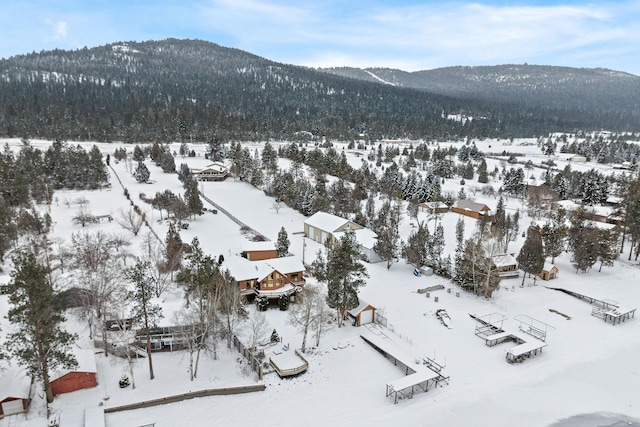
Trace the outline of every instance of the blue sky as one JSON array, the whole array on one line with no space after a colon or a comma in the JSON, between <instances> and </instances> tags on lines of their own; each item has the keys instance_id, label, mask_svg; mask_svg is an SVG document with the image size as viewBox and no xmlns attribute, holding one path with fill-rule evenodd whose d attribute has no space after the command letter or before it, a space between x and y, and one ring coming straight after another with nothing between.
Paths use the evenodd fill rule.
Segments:
<instances>
[{"instance_id":1,"label":"blue sky","mask_svg":"<svg viewBox=\"0 0 640 427\"><path fill-rule=\"evenodd\" d=\"M538 0L522 1L494 0L490 1L368 0L172 0L17 0L4 2L0 16L0 57L56 48L71 49L96 46L119 41L140 41L162 39L170 37L208 40L224 46L238 48L278 62L316 67L343 66L367 67L372 66L389 67L412 71L457 65L534 64L579 67L603 67L640 75L640 0L586 2L577 0L553 1Z\"/></svg>"}]
</instances>

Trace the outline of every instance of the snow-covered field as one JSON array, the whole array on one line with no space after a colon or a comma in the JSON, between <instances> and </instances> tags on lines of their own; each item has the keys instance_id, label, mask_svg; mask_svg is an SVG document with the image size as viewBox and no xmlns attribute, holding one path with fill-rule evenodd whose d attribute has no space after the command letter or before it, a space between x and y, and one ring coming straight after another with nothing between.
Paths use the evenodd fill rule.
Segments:
<instances>
[{"instance_id":1,"label":"snow-covered field","mask_svg":"<svg viewBox=\"0 0 640 427\"><path fill-rule=\"evenodd\" d=\"M385 394L387 384L402 377L404 373L359 337L366 328L347 325L327 331L318 346L306 355L310 365L307 372L293 379L281 379L273 372L264 377L265 391L238 395L204 397L149 408L106 414L107 427L236 425L304 426L346 425L439 426L573 426L612 425L621 419L640 423L640 317L614 326L592 316L589 303L543 286L567 287L593 297L614 300L630 308L640 308L640 266L617 261L614 267L578 275L569 263L569 253L556 260L561 276L553 282L527 280L521 289L522 278L503 281L491 300L473 296L437 276L414 277L413 268L401 261L387 270L385 263L367 264L370 277L359 297L378 308L389 321L389 328L375 327L375 334L396 344L415 359L427 356L446 366L442 374L451 378L448 383L395 404ZM105 408L209 388L254 384L258 381L246 367L238 353L221 344L218 361L205 356L197 379L189 382L188 357L180 352L153 354L155 380L149 380L147 361L142 358L136 366L136 389L118 387L118 380L127 368L115 358L96 354L99 387L58 396L51 408L60 415L61 427L83 426L85 409ZM286 206L276 211L272 199L245 183L228 179L222 182L200 184L204 194L273 241L284 225L291 241L291 252L310 262L320 246L309 240L303 246L303 216ZM517 364L506 363L505 354L515 344L507 342L490 348L474 334L475 322L468 314L481 316L496 312L506 317L503 329L518 331L516 316L527 315L552 326L543 353ZM115 214L129 205L116 179L111 178L112 188L95 192L58 192L50 210L55 222L53 235L67 241L72 232L82 229L70 221L76 209L63 203L85 195L94 214ZM236 224L223 215L204 214L180 232L184 243L197 236L204 250L213 256L237 254L245 238ZM135 201L141 191L150 196L165 189L183 193L176 175L165 175L151 163L147 162L154 184L138 184L126 170L124 163L112 164ZM301 346L302 337L287 321L287 313L270 309L265 315L271 331L274 327L282 338L282 344L267 349L267 353ZM0 426L47 426L40 390L32 403L30 413L0 420ZM441 217L446 231L447 248L451 253L455 244L454 229L459 216L449 212ZM167 320L182 301L181 292L173 290L162 296ZM69 314L68 327L80 335L79 346L89 349L91 345L85 326ZM168 226L149 207L147 215L158 236L164 237ZM91 225L84 229L126 233L115 222ZM445 309L452 320L449 329L435 317L436 309ZM175 158L198 169L209 163L203 158ZM432 292L429 298L416 290L441 283L446 289ZM406 214L400 229L402 238L406 239L412 227ZM539 154L539 148L513 145L505 148ZM7 312L7 297L0 295L0 316ZM144 236L132 239L131 252L137 252ZM524 239L520 237L508 249L517 254ZM475 221L465 218L467 235L472 233ZM481 199L479 192L476 200L495 207L496 199ZM115 145L99 144L105 153L113 153ZM457 180L450 180L444 189L457 190ZM2 335L10 329L6 319L1 317ZM509 208L521 207L521 201L508 200ZM583 419L579 414L601 414ZM529 220L524 214L521 231ZM566 314L570 320L550 310Z\"/></svg>"}]
</instances>

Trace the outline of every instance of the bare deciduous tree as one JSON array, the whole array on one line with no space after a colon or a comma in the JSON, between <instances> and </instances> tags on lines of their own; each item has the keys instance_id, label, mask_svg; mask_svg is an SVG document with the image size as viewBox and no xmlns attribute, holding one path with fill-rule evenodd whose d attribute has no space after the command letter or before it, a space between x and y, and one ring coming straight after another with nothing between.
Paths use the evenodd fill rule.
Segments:
<instances>
[{"instance_id":1,"label":"bare deciduous tree","mask_svg":"<svg viewBox=\"0 0 640 427\"><path fill-rule=\"evenodd\" d=\"M322 313L322 306L325 306L324 299L317 289L311 286L305 286L302 292L298 293L296 300L301 302L291 305L289 309L289 313L288 322L297 328L303 335L301 349L302 353L306 352L306 344L308 332L312 325L316 324Z\"/></svg>"},{"instance_id":2,"label":"bare deciduous tree","mask_svg":"<svg viewBox=\"0 0 640 427\"><path fill-rule=\"evenodd\" d=\"M264 313L257 310L253 310L248 320L246 327L246 331L245 335L247 336L250 347L254 347L260 343L265 341L271 332L271 328Z\"/></svg>"},{"instance_id":3,"label":"bare deciduous tree","mask_svg":"<svg viewBox=\"0 0 640 427\"><path fill-rule=\"evenodd\" d=\"M134 236L137 236L144 223L144 215L139 214L131 207L128 211L121 210L119 215L116 219L116 221L120 226L134 234Z\"/></svg>"}]
</instances>

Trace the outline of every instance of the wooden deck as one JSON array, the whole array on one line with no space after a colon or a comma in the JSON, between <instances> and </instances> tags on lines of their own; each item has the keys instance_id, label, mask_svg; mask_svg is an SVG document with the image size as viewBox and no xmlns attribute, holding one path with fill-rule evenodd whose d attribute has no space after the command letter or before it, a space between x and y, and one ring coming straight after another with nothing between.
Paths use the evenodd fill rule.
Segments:
<instances>
[{"instance_id":1,"label":"wooden deck","mask_svg":"<svg viewBox=\"0 0 640 427\"><path fill-rule=\"evenodd\" d=\"M405 375L399 379L386 384L386 396L393 398L395 405L399 400L413 397L416 391L422 391L426 392L435 387L441 382L450 380L441 374L442 366L423 360L421 364L403 352L385 337L379 337L370 333L360 335L362 339L383 355L397 366L401 368Z\"/></svg>"},{"instance_id":2,"label":"wooden deck","mask_svg":"<svg viewBox=\"0 0 640 427\"><path fill-rule=\"evenodd\" d=\"M285 355L280 355L269 357L270 363L274 368L277 374L282 378L299 375L307 371L309 364L308 362L296 348L293 353L289 353Z\"/></svg>"},{"instance_id":3,"label":"wooden deck","mask_svg":"<svg viewBox=\"0 0 640 427\"><path fill-rule=\"evenodd\" d=\"M585 295L577 292L562 288L546 287L549 289L562 292L588 302L593 306L591 314L595 317L601 318L606 322L610 322L614 325L619 324L624 321L635 317L636 308L622 307L615 301L600 299Z\"/></svg>"}]
</instances>

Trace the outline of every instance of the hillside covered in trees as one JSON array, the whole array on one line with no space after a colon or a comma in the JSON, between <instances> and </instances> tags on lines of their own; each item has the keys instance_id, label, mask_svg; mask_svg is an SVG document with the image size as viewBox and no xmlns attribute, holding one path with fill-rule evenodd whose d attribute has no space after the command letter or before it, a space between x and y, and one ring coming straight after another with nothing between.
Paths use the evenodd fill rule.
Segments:
<instances>
[{"instance_id":1,"label":"hillside covered in trees","mask_svg":"<svg viewBox=\"0 0 640 427\"><path fill-rule=\"evenodd\" d=\"M308 68L276 63L236 49L226 48L206 41L169 39L161 41L117 43L72 51L56 50L17 56L0 61L0 136L28 138L138 142L254 140L280 138L293 140L310 135L349 140L364 134L370 140L389 138L423 138L432 140L443 138L540 136L553 131L569 132L603 128L623 131L636 130L638 109L630 110L622 104L619 111L593 109L587 104L579 110L563 104L563 100L547 105L527 101L530 97L523 91L519 97L505 94L499 102L463 93L442 94L431 88L400 87L339 76ZM474 117L472 121L448 120L449 115L464 115ZM634 92L622 87L615 99L626 99L622 94ZM451 85L459 87L459 81L451 80Z\"/></svg>"}]
</instances>

